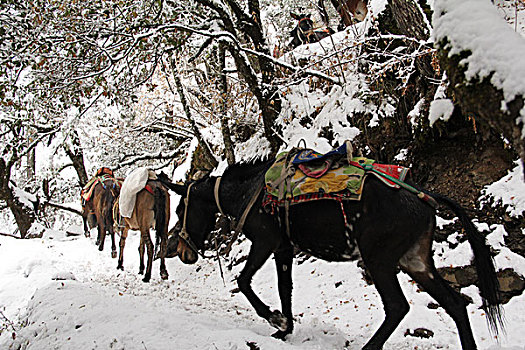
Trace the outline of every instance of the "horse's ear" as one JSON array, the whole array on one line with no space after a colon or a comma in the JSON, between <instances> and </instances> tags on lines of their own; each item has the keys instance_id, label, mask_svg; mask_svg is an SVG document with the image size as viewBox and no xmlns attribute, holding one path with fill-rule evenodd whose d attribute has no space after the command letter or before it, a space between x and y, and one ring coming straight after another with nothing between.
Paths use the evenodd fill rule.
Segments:
<instances>
[{"instance_id":1,"label":"horse's ear","mask_svg":"<svg viewBox=\"0 0 525 350\"><path fill-rule=\"evenodd\" d=\"M290 12L291 17L296 20L300 20L300 19L299 15L296 14L292 12Z\"/></svg>"}]
</instances>

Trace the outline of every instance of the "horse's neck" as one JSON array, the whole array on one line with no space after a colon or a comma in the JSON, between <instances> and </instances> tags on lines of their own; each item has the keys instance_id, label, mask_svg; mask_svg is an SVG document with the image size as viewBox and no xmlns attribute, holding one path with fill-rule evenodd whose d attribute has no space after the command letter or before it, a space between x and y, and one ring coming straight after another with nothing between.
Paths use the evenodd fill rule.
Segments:
<instances>
[{"instance_id":1,"label":"horse's neck","mask_svg":"<svg viewBox=\"0 0 525 350\"><path fill-rule=\"evenodd\" d=\"M241 215L246 206L259 187L263 184L264 174L267 169L266 163L252 168L247 168L244 174L242 170L236 173L225 174L221 183L222 190L220 190L221 195L220 200L221 208L229 215L236 216ZM247 172L250 175L245 175Z\"/></svg>"},{"instance_id":2,"label":"horse's neck","mask_svg":"<svg viewBox=\"0 0 525 350\"><path fill-rule=\"evenodd\" d=\"M297 25L292 32L292 36L293 40L292 41L292 46L293 44L295 48L296 47L307 42L307 39L305 35L300 29Z\"/></svg>"}]
</instances>

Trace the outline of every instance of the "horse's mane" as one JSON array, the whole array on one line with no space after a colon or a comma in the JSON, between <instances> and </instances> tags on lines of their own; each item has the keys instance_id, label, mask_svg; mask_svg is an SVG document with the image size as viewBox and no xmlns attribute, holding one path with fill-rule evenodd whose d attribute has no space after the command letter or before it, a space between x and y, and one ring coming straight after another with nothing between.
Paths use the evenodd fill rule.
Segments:
<instances>
[{"instance_id":1,"label":"horse's mane","mask_svg":"<svg viewBox=\"0 0 525 350\"><path fill-rule=\"evenodd\" d=\"M238 163L228 166L223 175L224 176L238 178L250 178L257 174L267 170L274 161L273 157L272 159L266 160L257 160L245 163Z\"/></svg>"}]
</instances>

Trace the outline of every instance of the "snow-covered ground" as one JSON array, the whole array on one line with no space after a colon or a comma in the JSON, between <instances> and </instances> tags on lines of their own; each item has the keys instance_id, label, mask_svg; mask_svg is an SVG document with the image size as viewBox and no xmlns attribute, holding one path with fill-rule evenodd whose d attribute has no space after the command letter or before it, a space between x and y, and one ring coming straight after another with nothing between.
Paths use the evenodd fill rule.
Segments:
<instances>
[{"instance_id":1,"label":"snow-covered ground","mask_svg":"<svg viewBox=\"0 0 525 350\"><path fill-rule=\"evenodd\" d=\"M382 304L374 287L366 284L356 263L329 263L317 260L295 261L293 307L296 324L295 332L283 342L269 336L275 330L257 316L242 294L235 292L236 284L234 280L243 264L225 270L223 283L216 261L200 259L196 265L184 265L177 259L168 260L169 281L160 280L158 262L154 262L153 280L145 285L138 274L138 234L133 232L127 240L124 272L116 270L116 259L111 259L108 247L102 252L98 251L93 239L81 236L67 237L63 231L47 231L42 239L20 240L0 235L0 311L1 322L0 349L187 349L232 350L249 349L255 345L262 349L360 349L383 320ZM411 311L385 345L385 349L460 349L454 323L441 308L431 309L426 306L433 300L405 275L399 274L401 285L411 306ZM524 350L523 330L525 326L525 296L514 297L505 307L507 336L495 340L488 332L476 286L461 290L473 298L475 304L468 307L470 319L480 349ZM254 278L254 290L275 309L279 307L273 262L269 261ZM505 233L501 226L494 226L489 237L490 244L502 250L496 260L500 268L511 266L520 274L525 274L525 258L500 247ZM465 245L460 245L453 251L436 244L437 254L435 258L437 266L460 265L468 261L470 253ZM429 340L405 336L405 332L421 327L431 330L435 334ZM523 193L518 192L512 199L507 199L510 210L523 211ZM231 255L238 258L246 254L249 244L245 242L235 248ZM509 189L494 185L486 191L497 198ZM509 176L521 176L522 168L518 167L500 182L509 183Z\"/></svg>"},{"instance_id":2,"label":"snow-covered ground","mask_svg":"<svg viewBox=\"0 0 525 350\"><path fill-rule=\"evenodd\" d=\"M80 231L79 227L58 231L47 230L41 239L21 240L0 235L0 349L105 349L146 350L169 349L238 350L258 347L263 350L284 349L361 349L383 320L382 304L374 287L366 284L356 263L329 263L319 260L295 261L293 274L294 278L293 309L296 320L294 333L283 342L270 336L275 330L257 315L242 294L236 292L235 279L244 263L224 270L224 283L221 278L217 261L200 259L196 265L184 265L177 259L168 260L169 281L160 280L158 261L154 263L152 281L146 285L138 274L138 234L133 231L127 241L123 272L116 269L116 259L111 259L108 243L104 252L98 251L93 238L81 236L67 237L66 231ZM431 309L426 306L434 301L404 274L399 274L401 285L412 309L385 345L386 350L413 349L460 349L456 327L442 308ZM296 124L283 131L292 146L300 139L306 139L307 146L328 152L330 145L318 138L317 128L338 121L341 125L337 138L341 140L352 139L356 132L342 117L336 121L334 116L365 108L349 97L353 91L334 91L328 102L310 92L307 97L285 100L285 108L308 115L313 108L324 107L311 131ZM461 291L473 298L475 304L467 307L479 349L525 350L525 295L514 297L505 307L507 335L495 340L488 331L476 287L471 286ZM508 206L509 216L522 216L525 209L525 191L522 167L518 166L500 181L487 188L482 203L489 197ZM481 228L492 231L487 241L500 252L496 258L497 268L513 267L518 274L525 275L525 259L502 246L505 233L503 226L478 223ZM271 259L255 276L253 286L256 293L273 308L280 309L273 263ZM437 266L464 265L470 260L469 245L465 243L452 250L445 244L435 244ZM417 328L425 328L434 332L433 338L423 339L404 335ZM247 253L249 242L245 242L234 249L231 256L239 258ZM508 18L513 17L507 2L499 1L501 14ZM523 12L517 12L517 31L523 33ZM0 218L2 232L12 232L11 228ZM346 102L341 106L330 103L340 98ZM251 148L261 147L259 141L252 141ZM245 151L241 156L252 157L254 152ZM350 82L347 90L360 87Z\"/></svg>"}]
</instances>

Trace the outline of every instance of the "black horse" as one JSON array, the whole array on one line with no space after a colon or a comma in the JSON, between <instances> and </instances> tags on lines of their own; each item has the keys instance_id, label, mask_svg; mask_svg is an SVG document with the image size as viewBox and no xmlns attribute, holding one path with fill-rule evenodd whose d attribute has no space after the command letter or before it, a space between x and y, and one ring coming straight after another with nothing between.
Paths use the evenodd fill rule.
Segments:
<instances>
[{"instance_id":1,"label":"black horse","mask_svg":"<svg viewBox=\"0 0 525 350\"><path fill-rule=\"evenodd\" d=\"M279 330L273 336L282 339L293 331L293 320L291 299L293 246L314 256L329 261L346 261L361 257L383 301L386 318L363 349L380 349L407 313L410 308L396 277L398 266L407 273L446 310L456 324L463 349L475 349L476 345L468 318L465 299L445 282L436 270L432 257L433 233L436 227L435 209L407 190L390 188L371 175L367 178L360 201L317 200L290 206L287 223L285 215L272 215L261 206L264 193L257 192L264 185L264 174L273 162L259 162L254 164L234 165L227 169L221 178L208 176L196 182L185 185L170 184L170 188L183 197L177 209L177 214L182 225L180 236L188 241L193 249L203 250L207 239L214 226L216 213L220 211L236 219L248 212L242 231L252 243L247 261L237 280L240 290L246 297L258 314ZM457 214L466 231L467 237L474 253L474 261L478 274L478 285L490 327L497 334L503 323L498 294L499 287L493 261L484 239L460 206L446 197L426 192L439 203L447 206ZM252 277L274 253L282 311L273 311L261 301L251 288ZM246 211L253 196L258 197L251 208Z\"/></svg>"},{"instance_id":2,"label":"black horse","mask_svg":"<svg viewBox=\"0 0 525 350\"><path fill-rule=\"evenodd\" d=\"M314 43L319 41L324 38L329 36L335 33L334 29L328 28L314 30L314 24L310 14L305 15L305 14L298 15L293 13L291 13L292 18L296 19L298 22L296 27L290 33L292 40L289 44L290 47L295 48L301 45L309 43Z\"/></svg>"}]
</instances>

